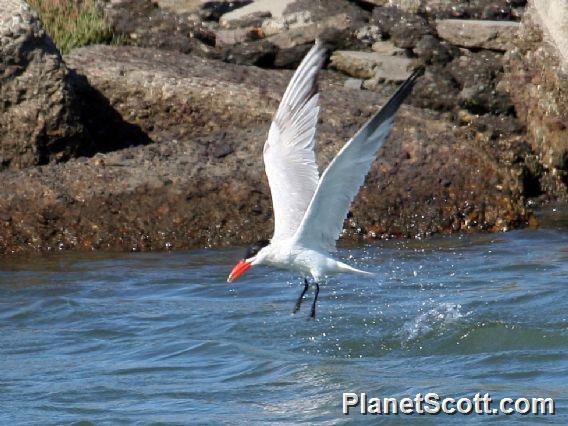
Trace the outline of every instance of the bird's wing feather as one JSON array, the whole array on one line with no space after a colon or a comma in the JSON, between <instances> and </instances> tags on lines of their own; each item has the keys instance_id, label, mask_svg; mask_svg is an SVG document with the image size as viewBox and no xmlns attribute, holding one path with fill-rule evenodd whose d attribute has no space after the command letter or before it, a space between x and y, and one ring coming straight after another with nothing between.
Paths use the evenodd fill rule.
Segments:
<instances>
[{"instance_id":1,"label":"bird's wing feather","mask_svg":"<svg viewBox=\"0 0 568 426\"><path fill-rule=\"evenodd\" d=\"M315 193L294 238L304 246L319 250L335 251L335 242L339 237L351 203L361 187L375 157L377 152L388 135L392 127L395 114L404 100L410 93L417 78L422 74L423 70L418 70L413 73L398 89L390 99L355 135L350 141L346 143L329 165L321 177Z\"/></svg>"},{"instance_id":2,"label":"bird's wing feather","mask_svg":"<svg viewBox=\"0 0 568 426\"><path fill-rule=\"evenodd\" d=\"M325 59L325 48L317 41L298 67L287 88L272 122L264 149L264 161L272 196L275 220L275 227L273 241L286 239L293 236L300 223L316 189L319 177L314 150L315 132L319 113L317 87L317 77Z\"/></svg>"}]
</instances>

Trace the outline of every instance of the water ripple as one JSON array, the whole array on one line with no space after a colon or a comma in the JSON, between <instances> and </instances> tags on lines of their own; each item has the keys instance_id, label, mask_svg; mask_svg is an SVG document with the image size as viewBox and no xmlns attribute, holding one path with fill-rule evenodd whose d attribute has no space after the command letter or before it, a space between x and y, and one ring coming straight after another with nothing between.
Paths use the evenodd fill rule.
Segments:
<instances>
[{"instance_id":1,"label":"water ripple","mask_svg":"<svg viewBox=\"0 0 568 426\"><path fill-rule=\"evenodd\" d=\"M488 390L496 395L555 396L560 407L568 407L568 232L543 229L492 235L448 237L421 241L386 241L376 245L343 247L338 255L378 274L372 279L340 275L322 286L316 322L309 319L310 291L300 313L292 317L291 311L302 286L301 280L288 273L253 267L246 278L230 286L223 280L241 250L200 250L187 253L109 254L58 254L37 259L0 259L0 321L1 345L0 404L11 412L0 414L1 423L25 424L47 419L55 424L186 424L190 422L222 424L262 422L336 424L344 421L339 415L341 391L361 391L382 396L406 396L430 390L455 397ZM568 418L562 412L546 422L565 424ZM405 424L404 419L391 418L390 422ZM424 417L423 424L437 424Z\"/></svg>"}]
</instances>

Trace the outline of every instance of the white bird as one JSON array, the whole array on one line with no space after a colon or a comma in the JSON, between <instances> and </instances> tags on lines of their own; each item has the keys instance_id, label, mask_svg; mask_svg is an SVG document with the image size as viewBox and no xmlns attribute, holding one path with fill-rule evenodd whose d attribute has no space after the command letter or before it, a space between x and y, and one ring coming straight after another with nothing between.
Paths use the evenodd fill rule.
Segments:
<instances>
[{"instance_id":1,"label":"white bird","mask_svg":"<svg viewBox=\"0 0 568 426\"><path fill-rule=\"evenodd\" d=\"M304 277L304 288L296 303L294 314L299 310L304 296L309 286L307 277L312 276L316 288L310 316L314 319L320 281L330 275L343 272L373 274L359 270L329 256L329 252L336 251L336 241L339 237L351 203L361 187L377 153L392 128L395 114L404 100L410 93L417 78L422 74L422 70L415 71L398 89L388 102L374 115L366 123L338 153L319 179L314 150L316 128L319 112L317 86L317 77L327 54L321 43L316 42L298 67L287 88L273 119L263 151L265 167L271 192L275 219L274 234L270 241L262 240L249 247L244 257L232 270L227 281L232 283L253 265L267 265L301 273Z\"/></svg>"}]
</instances>

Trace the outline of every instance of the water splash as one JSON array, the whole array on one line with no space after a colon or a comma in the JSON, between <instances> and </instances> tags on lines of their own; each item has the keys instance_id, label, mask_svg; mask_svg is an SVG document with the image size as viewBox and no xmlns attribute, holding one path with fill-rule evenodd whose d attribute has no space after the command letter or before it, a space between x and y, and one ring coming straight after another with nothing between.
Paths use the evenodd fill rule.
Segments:
<instances>
[{"instance_id":1,"label":"water splash","mask_svg":"<svg viewBox=\"0 0 568 426\"><path fill-rule=\"evenodd\" d=\"M441 303L440 305L423 312L414 318L406 322L401 328L398 334L403 340L410 341L418 339L437 331L441 333L446 329L448 325L456 323L462 318L468 315L461 312L462 308L461 304Z\"/></svg>"}]
</instances>

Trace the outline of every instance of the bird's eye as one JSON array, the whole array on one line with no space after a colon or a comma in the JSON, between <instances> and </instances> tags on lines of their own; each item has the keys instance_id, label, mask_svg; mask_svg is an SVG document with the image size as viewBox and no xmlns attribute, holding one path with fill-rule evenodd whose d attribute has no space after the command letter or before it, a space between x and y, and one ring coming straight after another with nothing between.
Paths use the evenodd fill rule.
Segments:
<instances>
[{"instance_id":1,"label":"bird's eye","mask_svg":"<svg viewBox=\"0 0 568 426\"><path fill-rule=\"evenodd\" d=\"M248 247L245 253L244 258L244 259L248 259L252 257L258 253L254 250L254 246L249 246L251 247Z\"/></svg>"},{"instance_id":2,"label":"bird's eye","mask_svg":"<svg viewBox=\"0 0 568 426\"><path fill-rule=\"evenodd\" d=\"M260 240L255 243L247 248L244 259L249 259L257 254L261 249L265 247L269 244L269 240Z\"/></svg>"}]
</instances>

